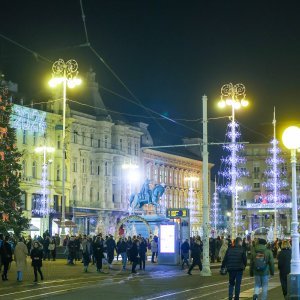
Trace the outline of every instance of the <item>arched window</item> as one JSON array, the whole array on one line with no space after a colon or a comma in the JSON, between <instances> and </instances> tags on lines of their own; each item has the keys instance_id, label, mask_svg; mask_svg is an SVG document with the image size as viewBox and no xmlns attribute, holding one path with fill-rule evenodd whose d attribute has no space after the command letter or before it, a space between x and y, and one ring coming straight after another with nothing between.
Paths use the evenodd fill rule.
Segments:
<instances>
[{"instance_id":1,"label":"arched window","mask_svg":"<svg viewBox=\"0 0 300 300\"><path fill-rule=\"evenodd\" d=\"M94 201L94 188L92 187L90 187L90 201Z\"/></svg>"},{"instance_id":2,"label":"arched window","mask_svg":"<svg viewBox=\"0 0 300 300\"><path fill-rule=\"evenodd\" d=\"M57 165L56 168L56 180L59 181L61 180L60 167L60 165Z\"/></svg>"},{"instance_id":3,"label":"arched window","mask_svg":"<svg viewBox=\"0 0 300 300\"><path fill-rule=\"evenodd\" d=\"M32 177L35 178L36 178L37 174L37 165L36 161L33 161L32 166Z\"/></svg>"},{"instance_id":4,"label":"arched window","mask_svg":"<svg viewBox=\"0 0 300 300\"><path fill-rule=\"evenodd\" d=\"M73 187L72 194L74 203L75 202L77 201L77 187L75 184Z\"/></svg>"},{"instance_id":5,"label":"arched window","mask_svg":"<svg viewBox=\"0 0 300 300\"><path fill-rule=\"evenodd\" d=\"M26 170L27 172L26 167L26 162L24 159L22 162L22 172L23 176L26 176Z\"/></svg>"},{"instance_id":6,"label":"arched window","mask_svg":"<svg viewBox=\"0 0 300 300\"><path fill-rule=\"evenodd\" d=\"M61 137L59 134L57 137L57 149L61 149Z\"/></svg>"},{"instance_id":7,"label":"arched window","mask_svg":"<svg viewBox=\"0 0 300 300\"><path fill-rule=\"evenodd\" d=\"M105 176L108 176L108 162L105 162Z\"/></svg>"}]
</instances>

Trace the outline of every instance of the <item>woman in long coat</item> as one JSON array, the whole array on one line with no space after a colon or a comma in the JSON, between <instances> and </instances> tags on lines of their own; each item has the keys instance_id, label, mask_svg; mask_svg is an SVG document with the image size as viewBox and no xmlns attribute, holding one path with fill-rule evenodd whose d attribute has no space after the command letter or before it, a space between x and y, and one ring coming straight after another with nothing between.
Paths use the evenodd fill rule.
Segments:
<instances>
[{"instance_id":1,"label":"woman in long coat","mask_svg":"<svg viewBox=\"0 0 300 300\"><path fill-rule=\"evenodd\" d=\"M223 242L219 252L219 257L221 261L222 262L225 256L226 252L228 248L228 241L225 239L223 239Z\"/></svg>"},{"instance_id":2,"label":"woman in long coat","mask_svg":"<svg viewBox=\"0 0 300 300\"><path fill-rule=\"evenodd\" d=\"M26 258L28 254L28 250L27 247L24 242L20 239L15 248L14 254L14 258L16 265L17 277L17 281L22 281L23 277L23 273L26 266Z\"/></svg>"},{"instance_id":3,"label":"woman in long coat","mask_svg":"<svg viewBox=\"0 0 300 300\"><path fill-rule=\"evenodd\" d=\"M42 266L43 252L40 248L40 246L38 242L34 242L33 247L30 254L32 261L32 265L34 269L34 274L35 278L34 282L36 282L38 281L37 277L37 273L39 273L42 281L44 279L43 276L41 269Z\"/></svg>"}]
</instances>

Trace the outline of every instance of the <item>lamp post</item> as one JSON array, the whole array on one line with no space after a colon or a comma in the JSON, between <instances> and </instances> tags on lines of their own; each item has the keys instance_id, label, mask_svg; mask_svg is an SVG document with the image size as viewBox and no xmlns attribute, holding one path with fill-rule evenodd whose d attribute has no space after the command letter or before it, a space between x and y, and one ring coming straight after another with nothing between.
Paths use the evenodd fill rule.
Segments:
<instances>
[{"instance_id":1,"label":"lamp post","mask_svg":"<svg viewBox=\"0 0 300 300\"><path fill-rule=\"evenodd\" d=\"M288 287L289 299L300 299L300 263L299 248L298 217L297 194L296 169L296 150L300 148L300 128L295 126L289 126L283 133L282 139L284 144L287 149L291 150L291 157L292 179L292 227L291 231L292 243L291 271L289 277L289 283Z\"/></svg>"},{"instance_id":2,"label":"lamp post","mask_svg":"<svg viewBox=\"0 0 300 300\"><path fill-rule=\"evenodd\" d=\"M63 243L63 239L65 235L65 207L66 203L65 194L65 167L66 145L65 141L66 113L66 95L67 85L69 88L73 88L77 85L81 85L81 79L77 78L78 72L78 65L76 61L72 59L65 62L62 58L53 63L52 70L52 78L49 82L50 87L55 87L60 84L64 85L63 86L63 123L62 146L63 144L62 151L62 204L61 227L61 243Z\"/></svg>"},{"instance_id":3,"label":"lamp post","mask_svg":"<svg viewBox=\"0 0 300 300\"><path fill-rule=\"evenodd\" d=\"M246 95L246 90L244 85L240 83L234 85L231 83L222 86L221 91L221 99L218 104L220 108L224 108L227 106L231 106L232 110L231 123L230 125L231 129L230 135L231 139L231 143L230 147L231 151L231 166L230 170L231 180L232 207L231 230L232 239L235 239L237 234L238 217L237 210L238 189L236 188L237 174L237 135L235 117L235 110L248 106L248 101L245 99Z\"/></svg>"},{"instance_id":4,"label":"lamp post","mask_svg":"<svg viewBox=\"0 0 300 300\"><path fill-rule=\"evenodd\" d=\"M42 235L44 231L49 230L49 222L50 206L50 202L48 196L49 192L48 188L49 182L47 178L48 172L48 163L51 162L46 160L46 154L48 153L52 153L56 150L52 147L42 146L43 147L39 147L35 148L35 152L38 153L43 153L43 159L42 174L40 183L42 188L42 193L41 208L40 208L43 219L41 219L41 227Z\"/></svg>"},{"instance_id":5,"label":"lamp post","mask_svg":"<svg viewBox=\"0 0 300 300\"><path fill-rule=\"evenodd\" d=\"M131 163L126 163L122 164L122 169L127 172L126 173L126 196L128 203L129 203L130 199L129 201L132 191L132 183L137 183L139 179L139 171L138 173L139 166L130 162ZM133 213L134 211L134 207L131 209L129 204L130 213ZM127 186L129 187L128 192L127 191Z\"/></svg>"},{"instance_id":6,"label":"lamp post","mask_svg":"<svg viewBox=\"0 0 300 300\"><path fill-rule=\"evenodd\" d=\"M195 228L196 215L195 200L193 196L193 185L200 180L199 179L199 178L195 176L189 176L184 178L188 183L189 190L188 203L188 207L190 211L190 225L191 223L190 229L190 233L192 237L193 233L198 230L194 230ZM199 235L199 232L198 233Z\"/></svg>"}]
</instances>

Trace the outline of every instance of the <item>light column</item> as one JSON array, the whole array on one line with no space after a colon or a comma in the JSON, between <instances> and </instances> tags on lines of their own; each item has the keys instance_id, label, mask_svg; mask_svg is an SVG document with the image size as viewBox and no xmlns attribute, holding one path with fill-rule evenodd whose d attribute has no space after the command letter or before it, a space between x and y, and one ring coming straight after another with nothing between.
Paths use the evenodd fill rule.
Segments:
<instances>
[{"instance_id":1,"label":"light column","mask_svg":"<svg viewBox=\"0 0 300 300\"><path fill-rule=\"evenodd\" d=\"M235 110L248 106L248 101L244 98L246 97L245 88L244 84L234 84L230 83L222 86L221 91L221 99L218 104L222 109L226 106L231 106L232 110L230 129L231 129L230 134L231 142L230 147L231 153L230 162L231 166L230 168L231 186L230 186L232 198L232 206L231 227L231 231L232 239L235 239L237 235L237 227L239 222L239 218L237 209L238 203L238 196L237 177L238 173L237 168L238 159L237 154L238 149L237 140L238 135L236 130L238 125L235 120Z\"/></svg>"},{"instance_id":2,"label":"light column","mask_svg":"<svg viewBox=\"0 0 300 300\"><path fill-rule=\"evenodd\" d=\"M59 84L63 84L63 125L62 146L63 144L62 151L62 205L61 228L61 243L62 245L65 234L65 208L66 204L65 189L65 169L66 147L65 139L66 117L66 99L67 101L66 95L67 85L69 88L73 88L77 85L81 85L81 79L77 78L78 72L78 65L76 61L72 59L65 62L62 58L57 61L53 63L52 70L52 78L49 82L50 87L55 87Z\"/></svg>"},{"instance_id":3,"label":"light column","mask_svg":"<svg viewBox=\"0 0 300 300\"><path fill-rule=\"evenodd\" d=\"M291 157L292 179L292 226L291 230L292 244L291 271L289 275L288 286L288 299L300 299L300 262L299 249L298 216L297 194L296 169L296 150L300 148L300 128L295 126L291 126L286 129L283 133L282 140L285 147L291 150Z\"/></svg>"}]
</instances>

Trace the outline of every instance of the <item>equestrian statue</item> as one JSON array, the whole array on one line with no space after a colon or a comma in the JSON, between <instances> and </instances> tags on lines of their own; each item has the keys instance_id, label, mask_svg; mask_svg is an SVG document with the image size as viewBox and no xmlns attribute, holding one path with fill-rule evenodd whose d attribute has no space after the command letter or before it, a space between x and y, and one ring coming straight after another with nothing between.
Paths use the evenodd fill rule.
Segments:
<instances>
[{"instance_id":1,"label":"equestrian statue","mask_svg":"<svg viewBox=\"0 0 300 300\"><path fill-rule=\"evenodd\" d=\"M150 180L146 179L142 187L140 192L136 194L132 194L130 197L130 207L135 208L141 208L146 204L151 204L155 206L159 206L159 201L165 190L165 185L163 184L157 184L151 191L150 184Z\"/></svg>"}]
</instances>

